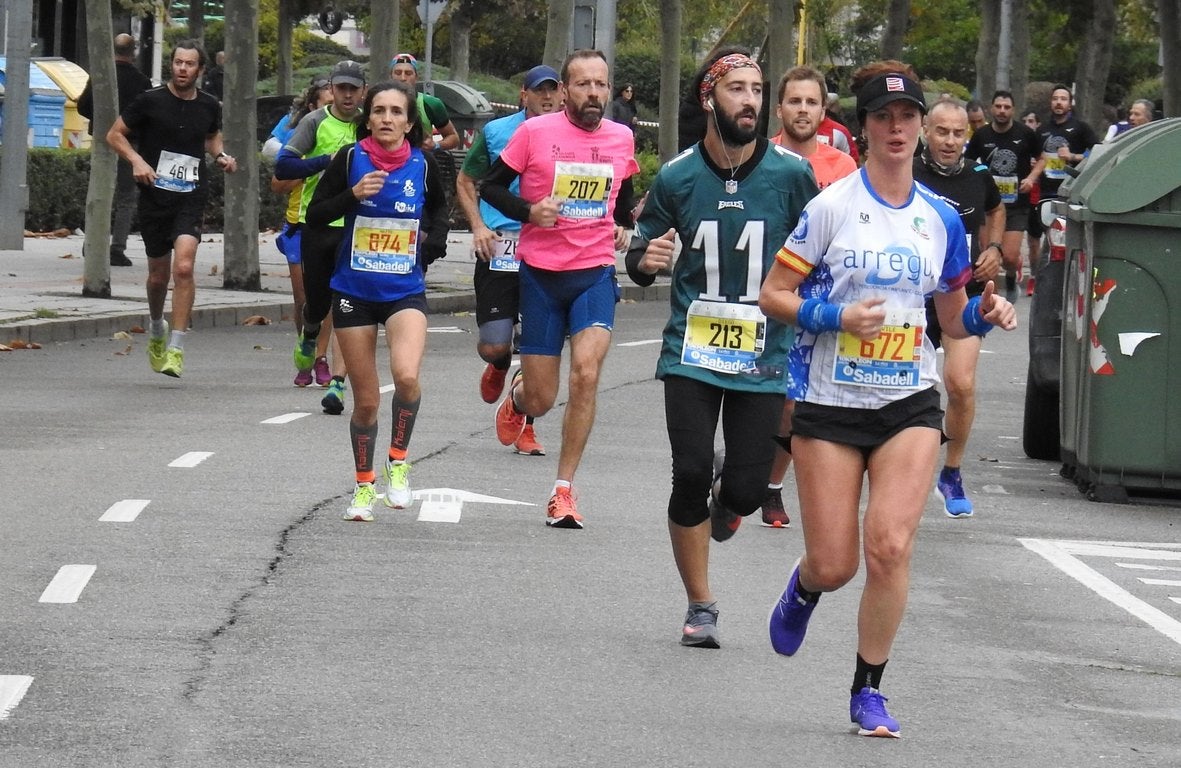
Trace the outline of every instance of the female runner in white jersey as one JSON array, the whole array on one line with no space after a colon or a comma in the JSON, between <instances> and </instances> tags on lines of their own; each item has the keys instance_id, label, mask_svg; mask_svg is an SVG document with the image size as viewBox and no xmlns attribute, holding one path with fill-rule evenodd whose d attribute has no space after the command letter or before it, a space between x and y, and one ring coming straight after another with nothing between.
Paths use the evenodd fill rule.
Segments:
<instances>
[{"instance_id":1,"label":"female runner in white jersey","mask_svg":"<svg viewBox=\"0 0 1181 768\"><path fill-rule=\"evenodd\" d=\"M899 62L879 62L860 69L854 76L859 120L869 145L864 169L831 185L809 203L763 284L759 305L766 315L797 325L797 338L789 355L788 396L797 402L791 439L806 549L769 618L770 639L776 652L790 656L799 649L820 594L838 589L854 578L860 563L860 542L863 537L866 577L858 614L856 667L849 716L861 735L898 737L900 726L887 712L879 689L881 677L906 606L913 541L932 483L940 442L942 415L934 350L924 334L924 295L932 293L943 330L954 338L985 334L995 324L1009 331L1017 326L1014 309L989 283L983 295L969 301L963 289L971 274L964 230L954 210L912 179L912 160L926 107L921 88L909 67ZM863 522L859 527L859 507L864 473L869 472L869 499Z\"/></svg>"}]
</instances>

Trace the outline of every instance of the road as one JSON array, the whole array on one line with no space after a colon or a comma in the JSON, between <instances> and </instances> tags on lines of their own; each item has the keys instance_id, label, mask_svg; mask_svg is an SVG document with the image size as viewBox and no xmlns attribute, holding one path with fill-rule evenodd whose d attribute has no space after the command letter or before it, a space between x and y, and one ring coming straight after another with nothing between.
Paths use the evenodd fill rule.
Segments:
<instances>
[{"instance_id":1,"label":"road","mask_svg":"<svg viewBox=\"0 0 1181 768\"><path fill-rule=\"evenodd\" d=\"M435 491L408 511L378 510L374 524L341 522L352 485L346 418L320 414L321 391L290 386L291 326L220 328L190 334L183 380L153 375L144 360L144 340L71 342L0 355L5 404L0 419L0 766L782 766L1176 766L1181 760L1181 509L1089 503L1048 464L1023 458L1019 437L1026 354L1024 333L992 334L982 359L978 416L963 475L979 511L971 520L949 520L932 494L919 536L909 610L882 685L904 737L893 743L851 736L846 718L860 580L821 601L804 648L794 659L777 658L766 643L765 618L802 546L798 526L776 531L748 521L733 540L712 550L723 647L717 651L682 649L677 642L684 598L668 550L665 518L670 471L660 386L652 377L665 305L623 303L602 383L596 428L576 483L588 524L583 532L548 530L542 520L557 458L558 415L537 421L547 457L520 457L496 443L491 407L479 400L472 316L433 315L423 376L424 395L411 450L414 489ZM388 439L388 403L379 439Z\"/></svg>"}]
</instances>

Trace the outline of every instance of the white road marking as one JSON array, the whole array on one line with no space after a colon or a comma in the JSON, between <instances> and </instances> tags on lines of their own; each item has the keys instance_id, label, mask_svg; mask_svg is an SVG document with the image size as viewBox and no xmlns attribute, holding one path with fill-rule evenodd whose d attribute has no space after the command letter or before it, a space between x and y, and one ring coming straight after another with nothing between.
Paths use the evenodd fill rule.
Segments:
<instances>
[{"instance_id":1,"label":"white road marking","mask_svg":"<svg viewBox=\"0 0 1181 768\"><path fill-rule=\"evenodd\" d=\"M191 468L196 466L214 454L211 452L188 452L171 462L168 466L179 468Z\"/></svg>"},{"instance_id":2,"label":"white road marking","mask_svg":"<svg viewBox=\"0 0 1181 768\"><path fill-rule=\"evenodd\" d=\"M617 344L617 347L635 347L662 343L662 339L654 339L652 340L646 340L630 342L626 342Z\"/></svg>"},{"instance_id":3,"label":"white road marking","mask_svg":"<svg viewBox=\"0 0 1181 768\"><path fill-rule=\"evenodd\" d=\"M264 420L260 424L285 424L310 415L308 412L291 412Z\"/></svg>"},{"instance_id":4,"label":"white road marking","mask_svg":"<svg viewBox=\"0 0 1181 768\"><path fill-rule=\"evenodd\" d=\"M384 394L392 392L396 389L395 385L391 383L391 384L386 385L379 388L380 393Z\"/></svg>"},{"instance_id":5,"label":"white road marking","mask_svg":"<svg viewBox=\"0 0 1181 768\"><path fill-rule=\"evenodd\" d=\"M449 488L430 488L413 492L414 499L433 500L453 499L463 502L474 502L509 505L537 506L532 503L502 498Z\"/></svg>"},{"instance_id":6,"label":"white road marking","mask_svg":"<svg viewBox=\"0 0 1181 768\"><path fill-rule=\"evenodd\" d=\"M463 502L455 499L447 499L443 500L424 500L421 504L417 520L421 522L433 522L456 523L460 521Z\"/></svg>"},{"instance_id":7,"label":"white road marking","mask_svg":"<svg viewBox=\"0 0 1181 768\"><path fill-rule=\"evenodd\" d=\"M1043 557L1053 565L1109 601L1140 619L1176 643L1181 644L1181 622L1133 595L1079 560L1081 556L1100 557L1113 557L1126 559L1181 560L1181 545L1156 543L1060 541L1020 538L1022 545Z\"/></svg>"},{"instance_id":8,"label":"white road marking","mask_svg":"<svg viewBox=\"0 0 1181 768\"><path fill-rule=\"evenodd\" d=\"M0 675L0 720L7 718L23 698L34 680L33 676L17 675Z\"/></svg>"},{"instance_id":9,"label":"white road marking","mask_svg":"<svg viewBox=\"0 0 1181 768\"><path fill-rule=\"evenodd\" d=\"M428 333L466 333L464 329L454 326L442 326L438 327L428 327Z\"/></svg>"},{"instance_id":10,"label":"white road marking","mask_svg":"<svg viewBox=\"0 0 1181 768\"><path fill-rule=\"evenodd\" d=\"M1181 567L1177 566L1165 566L1136 563L1115 563L1119 567L1130 569L1156 571L1181 571Z\"/></svg>"},{"instance_id":11,"label":"white road marking","mask_svg":"<svg viewBox=\"0 0 1181 768\"><path fill-rule=\"evenodd\" d=\"M96 569L96 565L63 565L41 595L39 602L64 604L69 603L75 603Z\"/></svg>"},{"instance_id":12,"label":"white road marking","mask_svg":"<svg viewBox=\"0 0 1181 768\"><path fill-rule=\"evenodd\" d=\"M1176 597L1170 596L1169 599L1170 600L1177 603L1181 604L1181 597Z\"/></svg>"},{"instance_id":13,"label":"white road marking","mask_svg":"<svg viewBox=\"0 0 1181 768\"><path fill-rule=\"evenodd\" d=\"M1181 580L1171 579L1162 579L1144 578L1142 577L1137 580L1147 585L1177 587L1181 587Z\"/></svg>"},{"instance_id":14,"label":"white road marking","mask_svg":"<svg viewBox=\"0 0 1181 768\"><path fill-rule=\"evenodd\" d=\"M133 522L150 502L150 500L138 499L124 499L110 506L99 519L100 522Z\"/></svg>"}]
</instances>

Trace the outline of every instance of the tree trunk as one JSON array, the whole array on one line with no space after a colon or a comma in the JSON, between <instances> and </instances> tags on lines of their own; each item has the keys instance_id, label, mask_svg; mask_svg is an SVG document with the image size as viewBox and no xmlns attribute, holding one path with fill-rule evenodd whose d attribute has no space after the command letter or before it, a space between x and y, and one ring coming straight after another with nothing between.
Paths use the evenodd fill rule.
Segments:
<instances>
[{"instance_id":1,"label":"tree trunk","mask_svg":"<svg viewBox=\"0 0 1181 768\"><path fill-rule=\"evenodd\" d=\"M89 72L93 97L92 146L86 205L83 279L82 296L107 298L111 295L109 258L112 202L116 183L116 154L105 140L105 135L117 117L117 101L115 68L112 52L113 27L111 5L107 0L87 0L85 10L88 20L86 42L91 64Z\"/></svg>"},{"instance_id":2,"label":"tree trunk","mask_svg":"<svg viewBox=\"0 0 1181 768\"><path fill-rule=\"evenodd\" d=\"M1091 16L1076 67L1075 111L1078 116L1098 131L1106 121L1102 112L1103 98L1111 63L1116 23L1115 0L1092 0Z\"/></svg>"},{"instance_id":3,"label":"tree trunk","mask_svg":"<svg viewBox=\"0 0 1181 768\"><path fill-rule=\"evenodd\" d=\"M677 153L678 143L678 116L681 94L679 63L680 59L680 44L682 21L682 0L660 0L661 22L661 78L659 92L659 112L658 149L662 162L671 158Z\"/></svg>"},{"instance_id":4,"label":"tree trunk","mask_svg":"<svg viewBox=\"0 0 1181 768\"><path fill-rule=\"evenodd\" d=\"M1181 116L1181 0L1157 0L1157 6L1161 43L1161 55L1163 67L1163 113L1165 117Z\"/></svg>"},{"instance_id":5,"label":"tree trunk","mask_svg":"<svg viewBox=\"0 0 1181 768\"><path fill-rule=\"evenodd\" d=\"M997 69L1000 27L1000 4L992 0L980 0L981 23L975 60L976 76L974 95L982 102L987 102L996 88L996 73Z\"/></svg>"},{"instance_id":6,"label":"tree trunk","mask_svg":"<svg viewBox=\"0 0 1181 768\"><path fill-rule=\"evenodd\" d=\"M206 47L204 38L205 32L204 5L204 0L189 0L188 17L188 31L191 38L196 40L200 43L202 48ZM211 55L215 52L207 51Z\"/></svg>"},{"instance_id":7,"label":"tree trunk","mask_svg":"<svg viewBox=\"0 0 1181 768\"><path fill-rule=\"evenodd\" d=\"M371 0L370 5L371 30L369 35L370 51L370 67L369 78L371 82L379 82L389 79L389 63L398 51L400 16L400 3L387 0Z\"/></svg>"},{"instance_id":8,"label":"tree trunk","mask_svg":"<svg viewBox=\"0 0 1181 768\"><path fill-rule=\"evenodd\" d=\"M774 115L776 92L780 75L792 67L795 59L793 44L794 16L795 0L770 0L768 10L768 30L775 30L774 34L769 35L767 45L767 72L765 76L770 81L764 85L764 91L770 95L768 110L766 131L769 138L779 132L780 126Z\"/></svg>"},{"instance_id":9,"label":"tree trunk","mask_svg":"<svg viewBox=\"0 0 1181 768\"><path fill-rule=\"evenodd\" d=\"M293 65L292 56L295 19L292 18L293 14L290 0L279 0L277 15L277 50L276 73L276 94L281 95L295 94L296 89L293 83Z\"/></svg>"},{"instance_id":10,"label":"tree trunk","mask_svg":"<svg viewBox=\"0 0 1181 768\"><path fill-rule=\"evenodd\" d=\"M463 82L469 78L470 70L470 51L471 35L473 23L469 8L466 3L461 3L452 13L450 23L451 45L451 79Z\"/></svg>"},{"instance_id":11,"label":"tree trunk","mask_svg":"<svg viewBox=\"0 0 1181 768\"><path fill-rule=\"evenodd\" d=\"M1010 39L1009 90L1014 94L1014 112L1023 111L1028 104L1025 90L1029 80L1029 56L1030 48L1029 11L1029 0L1012 0L1011 32ZM1018 114L1014 114L1014 119L1018 119Z\"/></svg>"},{"instance_id":12,"label":"tree trunk","mask_svg":"<svg viewBox=\"0 0 1181 768\"><path fill-rule=\"evenodd\" d=\"M223 285L227 290L261 290L258 243L259 225L259 155L255 138L257 131L256 96L259 18L258 4L253 2L232 2L225 5L226 50L224 135L227 152L238 160L237 171L225 177L224 277Z\"/></svg>"},{"instance_id":13,"label":"tree trunk","mask_svg":"<svg viewBox=\"0 0 1181 768\"><path fill-rule=\"evenodd\" d=\"M572 23L574 0L548 0L548 21L543 63L548 65L559 71L566 57L569 53L569 43Z\"/></svg>"},{"instance_id":14,"label":"tree trunk","mask_svg":"<svg viewBox=\"0 0 1181 768\"><path fill-rule=\"evenodd\" d=\"M910 11L910 0L889 0L886 21L880 47L882 59L901 59L906 32L908 27Z\"/></svg>"}]
</instances>

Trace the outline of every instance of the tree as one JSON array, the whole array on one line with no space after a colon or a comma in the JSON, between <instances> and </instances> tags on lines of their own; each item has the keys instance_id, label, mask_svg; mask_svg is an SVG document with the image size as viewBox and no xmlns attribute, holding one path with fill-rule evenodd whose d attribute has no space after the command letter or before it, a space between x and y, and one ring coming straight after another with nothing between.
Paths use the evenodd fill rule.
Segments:
<instances>
[{"instance_id":1,"label":"tree","mask_svg":"<svg viewBox=\"0 0 1181 768\"><path fill-rule=\"evenodd\" d=\"M678 112L680 100L680 82L679 55L682 21L682 0L661 0L661 48L664 53L661 57L661 76L660 81L658 146L661 159L668 160L676 154L678 135Z\"/></svg>"},{"instance_id":2,"label":"tree","mask_svg":"<svg viewBox=\"0 0 1181 768\"><path fill-rule=\"evenodd\" d=\"M258 77L258 51L259 7L255 2L232 2L226 4L226 52L224 133L227 152L238 160L237 172L227 175L225 182L224 271L223 284L225 288L237 290L261 290L258 244L259 204L258 154L256 141L257 115L255 108L255 88Z\"/></svg>"},{"instance_id":3,"label":"tree","mask_svg":"<svg viewBox=\"0 0 1181 768\"><path fill-rule=\"evenodd\" d=\"M980 9L980 27L975 62L976 71L975 76L974 92L981 101L987 100L996 89L996 74L998 60L1001 13L1000 4L989 0L983 0L979 3Z\"/></svg>"},{"instance_id":4,"label":"tree","mask_svg":"<svg viewBox=\"0 0 1181 768\"><path fill-rule=\"evenodd\" d=\"M205 25L205 4L204 0L188 0L188 28L190 37L200 42L204 49Z\"/></svg>"},{"instance_id":5,"label":"tree","mask_svg":"<svg viewBox=\"0 0 1181 768\"><path fill-rule=\"evenodd\" d=\"M1009 90L1014 94L1014 110L1023 110L1025 106L1025 92L1030 70L1030 55L1029 0L1011 0L1012 6L1010 32Z\"/></svg>"},{"instance_id":6,"label":"tree","mask_svg":"<svg viewBox=\"0 0 1181 768\"><path fill-rule=\"evenodd\" d=\"M92 152L86 206L83 281L82 296L110 298L109 244L113 193L116 186L116 154L103 138L117 117L117 101L115 67L112 55L113 26L111 6L108 0L86 0L87 26L86 41L90 62L90 76L94 110Z\"/></svg>"},{"instance_id":7,"label":"tree","mask_svg":"<svg viewBox=\"0 0 1181 768\"><path fill-rule=\"evenodd\" d=\"M1163 67L1163 110L1166 117L1181 115L1181 0L1156 0L1161 43L1161 55Z\"/></svg>"},{"instance_id":8,"label":"tree","mask_svg":"<svg viewBox=\"0 0 1181 768\"><path fill-rule=\"evenodd\" d=\"M573 14L574 0L549 0L547 32L543 63L556 69L560 68L569 52L569 37Z\"/></svg>"},{"instance_id":9,"label":"tree","mask_svg":"<svg viewBox=\"0 0 1181 768\"><path fill-rule=\"evenodd\" d=\"M1102 111L1108 76L1110 70L1116 25L1115 0L1092 0L1085 40L1081 50L1087 53L1078 57L1075 78L1075 92L1076 110L1080 112L1083 120L1097 127L1107 123Z\"/></svg>"},{"instance_id":10,"label":"tree","mask_svg":"<svg viewBox=\"0 0 1181 768\"><path fill-rule=\"evenodd\" d=\"M388 74L387 65L398 51L401 7L399 3L388 0L370 0L370 26L368 37L370 44L370 80L375 82L386 78Z\"/></svg>"},{"instance_id":11,"label":"tree","mask_svg":"<svg viewBox=\"0 0 1181 768\"><path fill-rule=\"evenodd\" d=\"M885 59L901 59L903 54L903 43L908 27L910 12L910 0L889 0L886 16L886 21L881 41L880 52L881 57Z\"/></svg>"},{"instance_id":12,"label":"tree","mask_svg":"<svg viewBox=\"0 0 1181 768\"><path fill-rule=\"evenodd\" d=\"M767 71L766 76L773 90L776 86L781 75L789 69L794 61L793 34L795 19L795 0L769 0L767 29L775 32L767 37ZM767 136L774 136L778 131L779 127L772 115L767 115ZM772 92L770 104L773 113L775 96Z\"/></svg>"}]
</instances>

